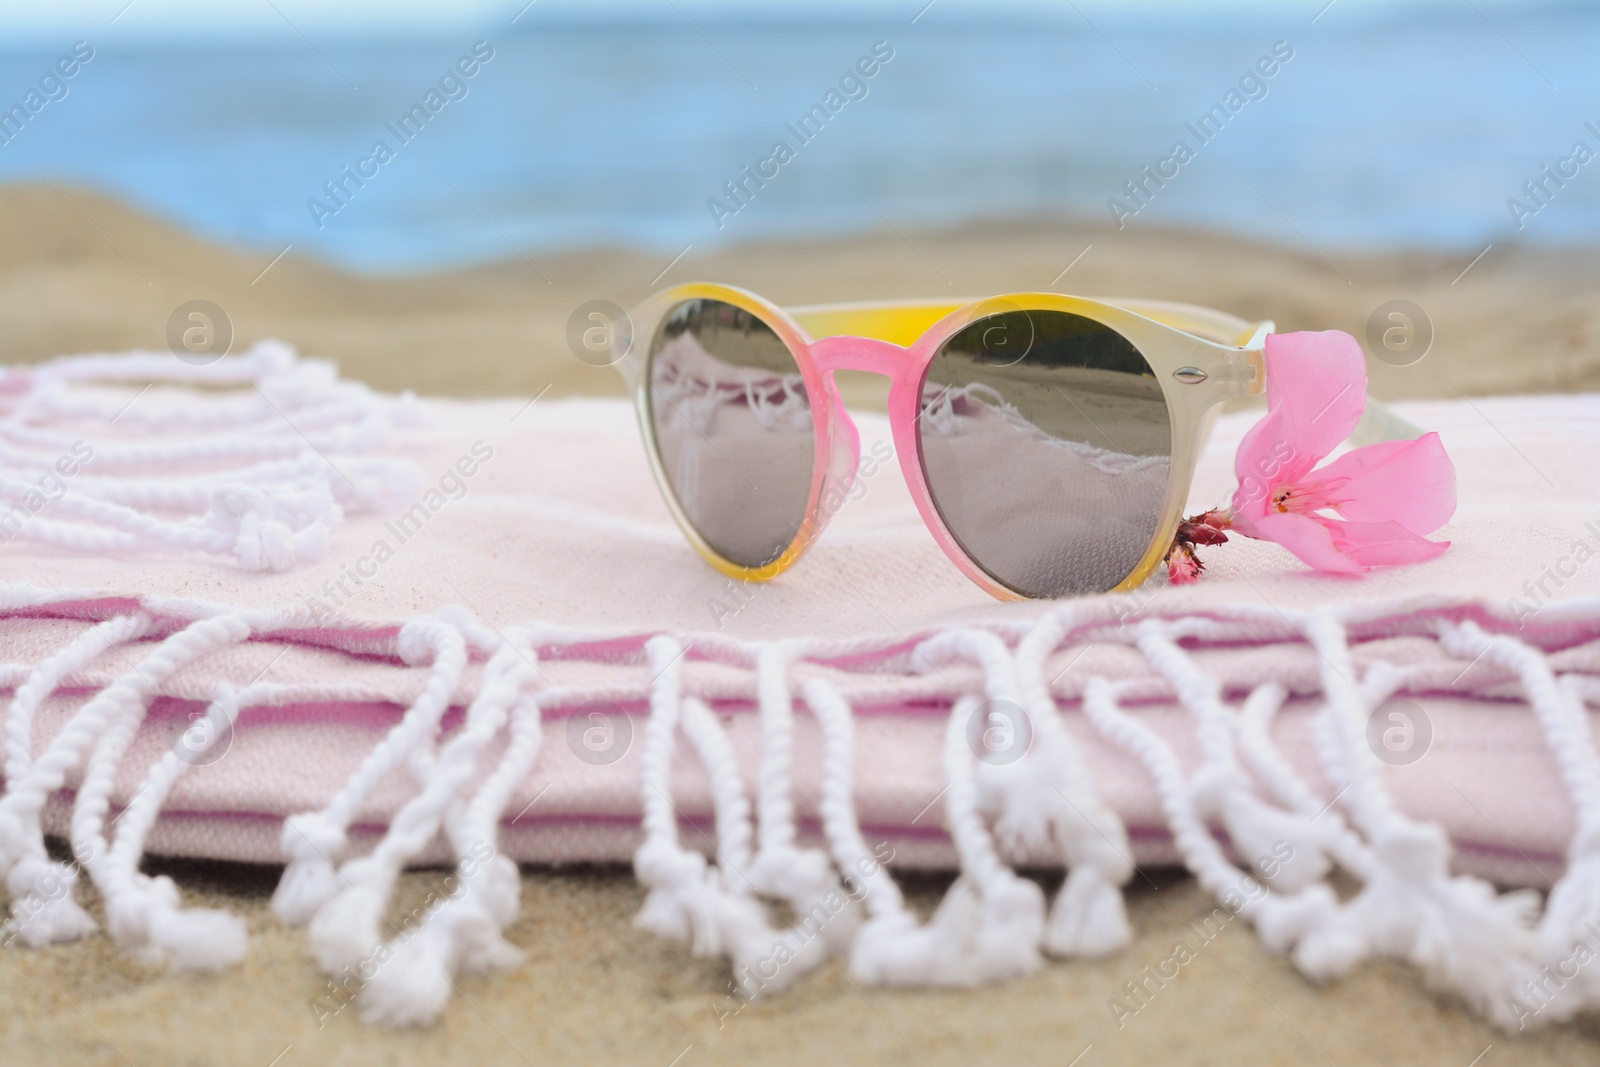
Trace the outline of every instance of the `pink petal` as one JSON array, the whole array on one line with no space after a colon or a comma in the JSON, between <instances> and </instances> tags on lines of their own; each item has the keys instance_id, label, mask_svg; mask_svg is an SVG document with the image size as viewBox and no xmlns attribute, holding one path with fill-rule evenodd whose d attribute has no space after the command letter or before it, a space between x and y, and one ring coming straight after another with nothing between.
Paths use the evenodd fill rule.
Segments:
<instances>
[{"instance_id":1,"label":"pink petal","mask_svg":"<svg viewBox=\"0 0 1600 1067\"><path fill-rule=\"evenodd\" d=\"M1456 509L1455 470L1436 432L1412 441L1392 441L1356 448L1302 479L1296 487L1313 499L1306 506L1314 508L1332 507L1350 521L1365 523L1395 522L1414 534L1429 534L1447 522Z\"/></svg>"},{"instance_id":2,"label":"pink petal","mask_svg":"<svg viewBox=\"0 0 1600 1067\"><path fill-rule=\"evenodd\" d=\"M1243 522L1235 518L1235 528L1247 536L1276 543L1287 549L1303 562L1318 570L1330 573L1355 575L1362 573L1365 567L1343 553L1327 528L1335 523L1317 516L1272 510Z\"/></svg>"},{"instance_id":3,"label":"pink petal","mask_svg":"<svg viewBox=\"0 0 1600 1067\"><path fill-rule=\"evenodd\" d=\"M1422 562L1441 556L1451 543L1428 541L1394 522L1346 522L1308 514L1272 511L1246 524L1236 522L1235 527L1245 535L1280 544L1302 561L1320 571L1339 574L1359 574L1372 567Z\"/></svg>"},{"instance_id":4,"label":"pink petal","mask_svg":"<svg viewBox=\"0 0 1600 1067\"><path fill-rule=\"evenodd\" d=\"M1283 481L1296 482L1349 435L1365 410L1367 381L1365 357L1358 342L1348 334L1338 331L1269 334L1265 343L1266 393L1269 410L1282 411L1282 435L1292 453L1284 466Z\"/></svg>"},{"instance_id":5,"label":"pink petal","mask_svg":"<svg viewBox=\"0 0 1600 1067\"><path fill-rule=\"evenodd\" d=\"M1324 520L1335 545L1342 553L1355 562L1368 567L1425 562L1441 555L1451 544L1447 541L1428 541L1396 522L1344 522Z\"/></svg>"},{"instance_id":6,"label":"pink petal","mask_svg":"<svg viewBox=\"0 0 1600 1067\"><path fill-rule=\"evenodd\" d=\"M1238 485L1231 502L1231 510L1236 518L1241 515L1260 515L1266 513L1274 489L1282 481L1286 463L1294 456L1284 430L1284 411L1272 407L1266 415L1247 431L1242 439L1235 456L1235 474Z\"/></svg>"},{"instance_id":7,"label":"pink petal","mask_svg":"<svg viewBox=\"0 0 1600 1067\"><path fill-rule=\"evenodd\" d=\"M1199 562L1195 557L1184 553L1174 553L1169 562L1169 580L1172 585L1194 584L1198 580L1201 570Z\"/></svg>"}]
</instances>

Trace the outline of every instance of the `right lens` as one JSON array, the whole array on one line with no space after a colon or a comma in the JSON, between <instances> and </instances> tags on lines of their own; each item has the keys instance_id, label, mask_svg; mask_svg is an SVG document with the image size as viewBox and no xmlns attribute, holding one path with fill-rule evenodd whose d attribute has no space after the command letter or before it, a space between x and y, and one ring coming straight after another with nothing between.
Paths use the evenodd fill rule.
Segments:
<instances>
[{"instance_id":1,"label":"right lens","mask_svg":"<svg viewBox=\"0 0 1600 1067\"><path fill-rule=\"evenodd\" d=\"M1001 584L1028 597L1043 598L1104 592L1121 583L1137 565L1161 523L1172 451L1170 421L1162 389L1140 352L1115 330L1090 318L1061 311L1017 309L980 319L949 338L932 359L923 386L918 422L921 455L932 499L946 526L969 557Z\"/></svg>"},{"instance_id":2,"label":"right lens","mask_svg":"<svg viewBox=\"0 0 1600 1067\"><path fill-rule=\"evenodd\" d=\"M703 540L722 557L743 567L760 567L777 560L793 542L806 517L815 464L815 431L805 383L789 347L764 321L744 309L725 302L701 299L681 302L668 313L652 341L649 356L651 426L666 479L682 511Z\"/></svg>"}]
</instances>

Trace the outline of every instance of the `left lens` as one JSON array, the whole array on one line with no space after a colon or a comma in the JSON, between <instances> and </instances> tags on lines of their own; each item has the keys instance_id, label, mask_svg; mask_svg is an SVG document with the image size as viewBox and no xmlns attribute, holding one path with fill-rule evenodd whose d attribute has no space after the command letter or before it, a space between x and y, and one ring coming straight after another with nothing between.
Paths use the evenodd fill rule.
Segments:
<instances>
[{"instance_id":1,"label":"left lens","mask_svg":"<svg viewBox=\"0 0 1600 1067\"><path fill-rule=\"evenodd\" d=\"M815 470L815 431L805 381L788 346L766 322L743 308L717 300L689 300L675 306L662 321L650 348L650 421L665 478L687 521L719 556L742 567L760 568L778 559L794 541L804 522Z\"/></svg>"},{"instance_id":2,"label":"left lens","mask_svg":"<svg viewBox=\"0 0 1600 1067\"><path fill-rule=\"evenodd\" d=\"M919 446L931 497L946 527L971 559L1001 584L1027 597L1044 598L1104 592L1121 583L1134 570L1159 526L1167 490L1172 445L1170 419L1162 388L1140 352L1115 330L1087 317L1055 310L1014 310L972 322L944 343L931 361L923 384L918 423Z\"/></svg>"}]
</instances>

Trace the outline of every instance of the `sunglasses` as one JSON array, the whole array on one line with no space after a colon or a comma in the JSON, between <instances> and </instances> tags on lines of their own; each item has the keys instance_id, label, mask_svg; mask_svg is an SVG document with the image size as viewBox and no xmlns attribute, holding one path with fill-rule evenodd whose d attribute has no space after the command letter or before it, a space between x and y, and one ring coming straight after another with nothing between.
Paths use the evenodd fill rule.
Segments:
<instances>
[{"instance_id":1,"label":"sunglasses","mask_svg":"<svg viewBox=\"0 0 1600 1067\"><path fill-rule=\"evenodd\" d=\"M949 559L998 599L1050 598L1132 589L1148 577L1172 546L1205 432L1221 403L1264 391L1262 345L1273 326L1190 305L1151 301L1108 302L1047 293L1019 293L972 302L930 301L781 308L738 288L696 282L648 297L631 315L630 330L613 334L613 355L634 400L655 477L676 520L697 550L718 570L740 581L768 581L797 562L850 493L861 461L859 435L834 382L838 370L866 371L891 379L888 405L894 448L920 514Z\"/></svg>"}]
</instances>

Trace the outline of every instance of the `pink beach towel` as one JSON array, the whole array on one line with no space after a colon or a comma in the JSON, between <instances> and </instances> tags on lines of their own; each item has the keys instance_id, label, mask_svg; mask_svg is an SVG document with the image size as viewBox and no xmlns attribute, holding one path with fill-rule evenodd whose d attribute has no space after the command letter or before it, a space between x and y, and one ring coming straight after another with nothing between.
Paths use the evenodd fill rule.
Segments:
<instances>
[{"instance_id":1,"label":"pink beach towel","mask_svg":"<svg viewBox=\"0 0 1600 1067\"><path fill-rule=\"evenodd\" d=\"M126 950L179 967L224 968L247 950L232 916L183 909L176 887L138 872L143 852L289 864L273 906L284 921L307 923L314 954L329 973L362 967L364 1015L386 1024L429 1022L448 1000L450 973L515 963L499 932L516 913L515 862L630 861L651 891L638 924L729 962L745 994L767 993L838 952L864 982L962 985L1026 974L1046 957L1113 953L1130 937L1119 891L1137 864L1181 864L1311 978L1334 978L1372 955L1403 958L1502 1026L1554 1021L1600 1003L1600 971L1553 987L1538 970L1600 948L1600 775L1589 708L1600 700L1600 406L1591 395L1397 404L1400 414L1441 435L1458 468L1460 504L1440 560L1351 580L1311 574L1277 546L1244 540L1210 551L1198 585L1055 603L994 604L947 562L921 524L892 462L885 420L859 416L869 468L808 558L769 586L743 586L714 573L685 545L654 488L629 406L621 400L426 401L380 396L278 345L200 368L160 354L84 357L0 373L0 685L10 693L0 853L13 903L9 940L39 946L93 931L72 897L80 868L103 894L109 934ZM456 863L460 890L415 930L382 932L390 886L406 864ZM1254 413L1220 418L1195 480L1192 511L1227 497L1233 450ZM889 870L909 866L961 871L937 917L923 925L904 908ZM1051 900L1017 866L1068 871ZM50 862L40 831L68 838L76 860ZM1341 901L1326 882L1336 865L1362 888ZM778 927L763 899L787 899L799 919ZM1554 890L1546 903L1484 882Z\"/></svg>"}]
</instances>

